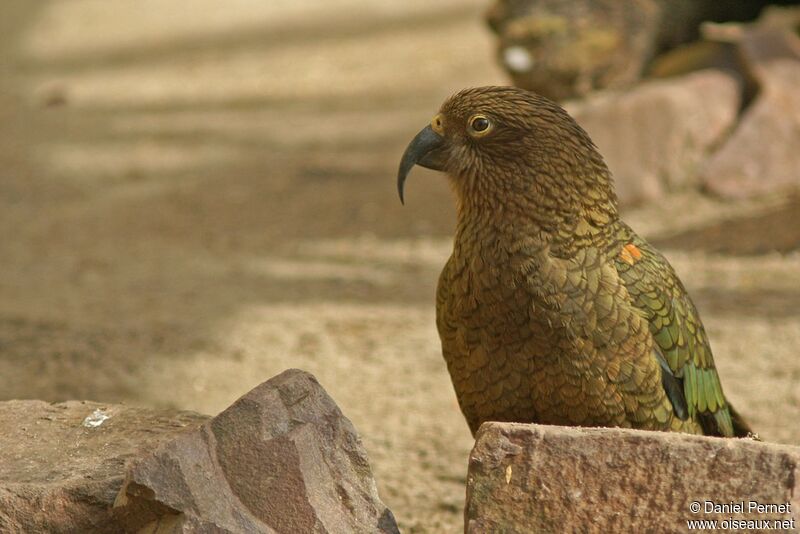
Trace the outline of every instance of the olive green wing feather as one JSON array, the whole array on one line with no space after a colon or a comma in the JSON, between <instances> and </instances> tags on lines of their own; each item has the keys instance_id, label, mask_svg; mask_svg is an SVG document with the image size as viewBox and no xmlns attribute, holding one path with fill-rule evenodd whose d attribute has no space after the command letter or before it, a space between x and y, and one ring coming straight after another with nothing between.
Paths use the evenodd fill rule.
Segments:
<instances>
[{"instance_id":1,"label":"olive green wing feather","mask_svg":"<svg viewBox=\"0 0 800 534\"><path fill-rule=\"evenodd\" d=\"M662 368L665 377L664 386L680 418L680 406L684 405L687 411L686 416L699 422L706 434L723 436L746 435L750 431L737 415L735 425L731 413L732 409L725 398L704 328L694 305L672 267L662 255L645 241L630 231L630 240L626 240L620 247L620 252L615 259L617 269L627 288L634 305L643 312L656 345L657 356L662 360Z\"/></svg>"}]
</instances>

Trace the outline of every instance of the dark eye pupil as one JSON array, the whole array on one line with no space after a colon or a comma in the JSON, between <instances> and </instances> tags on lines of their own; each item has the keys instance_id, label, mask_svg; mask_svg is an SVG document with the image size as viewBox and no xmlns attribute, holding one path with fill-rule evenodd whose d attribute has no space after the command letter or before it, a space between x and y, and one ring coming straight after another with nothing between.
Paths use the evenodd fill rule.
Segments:
<instances>
[{"instance_id":1,"label":"dark eye pupil","mask_svg":"<svg viewBox=\"0 0 800 534\"><path fill-rule=\"evenodd\" d=\"M489 123L488 119L481 117L472 120L472 127L474 131L479 132L485 131L489 127Z\"/></svg>"}]
</instances>

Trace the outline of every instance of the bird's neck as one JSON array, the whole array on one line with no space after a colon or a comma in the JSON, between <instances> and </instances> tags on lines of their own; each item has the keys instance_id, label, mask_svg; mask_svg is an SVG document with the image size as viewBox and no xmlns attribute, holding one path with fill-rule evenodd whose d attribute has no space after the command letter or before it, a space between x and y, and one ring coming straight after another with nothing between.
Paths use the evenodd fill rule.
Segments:
<instances>
[{"instance_id":1,"label":"bird's neck","mask_svg":"<svg viewBox=\"0 0 800 534\"><path fill-rule=\"evenodd\" d=\"M537 190L511 190L507 188L485 187L478 189L471 191L457 191L458 201L457 239L470 239L474 233L490 234L493 239L511 246L521 239L527 240L534 239L553 249L567 251L592 242L595 237L604 235L618 220L616 201L612 193L605 195L599 190L585 192L558 190L547 191Z\"/></svg>"}]
</instances>

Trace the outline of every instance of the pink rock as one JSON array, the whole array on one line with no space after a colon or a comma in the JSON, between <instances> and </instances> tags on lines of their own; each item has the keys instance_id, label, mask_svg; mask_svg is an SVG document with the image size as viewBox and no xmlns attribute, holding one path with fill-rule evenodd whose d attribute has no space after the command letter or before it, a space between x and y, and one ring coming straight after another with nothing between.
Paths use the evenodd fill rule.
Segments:
<instances>
[{"instance_id":1,"label":"pink rock","mask_svg":"<svg viewBox=\"0 0 800 534\"><path fill-rule=\"evenodd\" d=\"M735 78L720 71L703 70L679 78L650 81L623 92L599 92L582 101L567 104L566 108L594 140L614 175L619 199L623 205L658 199L666 192L692 187L698 184L697 171L711 149L723 139L735 123L740 102L738 83Z\"/></svg>"},{"instance_id":2,"label":"pink rock","mask_svg":"<svg viewBox=\"0 0 800 534\"><path fill-rule=\"evenodd\" d=\"M724 145L709 160L702 173L703 184L711 193L730 198L741 198L800 186L800 89L800 61L792 59L779 59L760 66L758 70L761 88L757 98L742 116L738 127Z\"/></svg>"}]
</instances>

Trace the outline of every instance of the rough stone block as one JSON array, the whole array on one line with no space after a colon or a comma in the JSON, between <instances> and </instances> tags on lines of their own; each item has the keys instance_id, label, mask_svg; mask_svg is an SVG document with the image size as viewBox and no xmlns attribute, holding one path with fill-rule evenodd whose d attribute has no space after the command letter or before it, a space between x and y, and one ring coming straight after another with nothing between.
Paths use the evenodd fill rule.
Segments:
<instances>
[{"instance_id":1,"label":"rough stone block","mask_svg":"<svg viewBox=\"0 0 800 534\"><path fill-rule=\"evenodd\" d=\"M727 439L621 429L580 428L504 423L488 423L481 426L470 458L465 516L465 531L469 533L588 532L687 532L690 520L717 520L717 529L724 529L723 521L729 521L727 530L746 530L760 525L731 522L768 520L790 532L799 528L800 493L796 490L800 448L745 439ZM771 506L771 510L751 510L751 502Z\"/></svg>"}]
</instances>

